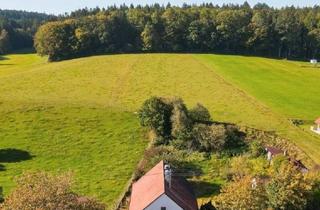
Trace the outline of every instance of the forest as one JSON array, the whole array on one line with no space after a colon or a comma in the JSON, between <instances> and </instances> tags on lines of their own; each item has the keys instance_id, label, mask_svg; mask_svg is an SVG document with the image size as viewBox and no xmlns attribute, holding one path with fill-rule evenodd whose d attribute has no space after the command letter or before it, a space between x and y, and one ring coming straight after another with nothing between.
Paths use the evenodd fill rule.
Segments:
<instances>
[{"instance_id":1,"label":"forest","mask_svg":"<svg viewBox=\"0 0 320 210\"><path fill-rule=\"evenodd\" d=\"M252 7L246 2L242 5L230 5L216 6L212 4L173 6L169 4L165 6L157 4L142 6L114 6L103 9L98 8L92 9L82 9L60 17L58 21L52 21L40 27L35 37L35 48L40 55L49 55L49 60L54 61L96 54L142 52L187 52L244 54L294 59L302 59L319 58L320 36L320 6L302 8L288 7L279 9L270 7L266 4L257 4Z\"/></svg>"},{"instance_id":2,"label":"forest","mask_svg":"<svg viewBox=\"0 0 320 210\"><path fill-rule=\"evenodd\" d=\"M39 13L11 10L0 10L0 54L3 54L25 48L33 48L33 37L37 30L40 25L49 20L53 20L54 16Z\"/></svg>"}]
</instances>

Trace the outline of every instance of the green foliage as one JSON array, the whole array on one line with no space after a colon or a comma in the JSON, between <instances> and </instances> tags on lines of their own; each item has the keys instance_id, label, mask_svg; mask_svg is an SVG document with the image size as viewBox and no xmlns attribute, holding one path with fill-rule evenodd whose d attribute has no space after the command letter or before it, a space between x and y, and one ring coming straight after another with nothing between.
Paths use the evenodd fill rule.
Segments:
<instances>
[{"instance_id":1,"label":"green foliage","mask_svg":"<svg viewBox=\"0 0 320 210\"><path fill-rule=\"evenodd\" d=\"M39 13L22 11L12 10L0 10L0 54L5 54L11 51L15 50L19 50L25 48L32 48L33 36L42 22L54 18L54 16Z\"/></svg>"},{"instance_id":2,"label":"green foliage","mask_svg":"<svg viewBox=\"0 0 320 210\"><path fill-rule=\"evenodd\" d=\"M57 209L80 210L104 210L105 206L92 199L83 197L76 194L71 191L72 180L70 174L56 176L43 172L37 173L26 173L21 176L17 181L17 187L5 200L5 201L1 207L1 209L8 210L14 210L19 209L23 210L32 209L44 209L53 210Z\"/></svg>"},{"instance_id":3,"label":"green foliage","mask_svg":"<svg viewBox=\"0 0 320 210\"><path fill-rule=\"evenodd\" d=\"M195 139L199 142L201 151L209 152L214 151L220 151L224 148L226 139L226 131L223 125L212 125L210 126L202 124L196 124L193 128L193 135Z\"/></svg>"},{"instance_id":4,"label":"green foliage","mask_svg":"<svg viewBox=\"0 0 320 210\"><path fill-rule=\"evenodd\" d=\"M182 132L177 135L176 138L171 141L171 145L178 149L195 151L199 150L200 143L199 142L194 136L191 130L186 132Z\"/></svg>"},{"instance_id":5,"label":"green foliage","mask_svg":"<svg viewBox=\"0 0 320 210\"><path fill-rule=\"evenodd\" d=\"M192 120L190 119L188 111L182 99L174 99L172 103L171 101L172 108L173 106L171 117L171 128L172 126L171 135L172 137L176 138L180 137L185 134L190 132L192 128Z\"/></svg>"},{"instance_id":6,"label":"green foliage","mask_svg":"<svg viewBox=\"0 0 320 210\"><path fill-rule=\"evenodd\" d=\"M221 194L214 199L214 204L217 209L237 209L256 210L260 210L267 209L265 196L264 189L262 185L257 185L257 188L252 188L252 180L253 178L249 176L246 176L242 178L237 178L232 182L223 187L221 191Z\"/></svg>"},{"instance_id":7,"label":"green foliage","mask_svg":"<svg viewBox=\"0 0 320 210\"><path fill-rule=\"evenodd\" d=\"M4 188L0 187L0 202L1 204L4 200L3 193L3 189Z\"/></svg>"},{"instance_id":8,"label":"green foliage","mask_svg":"<svg viewBox=\"0 0 320 210\"><path fill-rule=\"evenodd\" d=\"M11 46L10 45L10 40L8 32L4 29L3 29L0 34L0 54L4 54L10 51Z\"/></svg>"},{"instance_id":9,"label":"green foliage","mask_svg":"<svg viewBox=\"0 0 320 210\"><path fill-rule=\"evenodd\" d=\"M35 36L35 41L34 45L37 51L41 55L49 55L49 61L58 61L69 57L70 54L74 54L75 49L74 48L76 41L74 23L73 21L69 21L69 23L65 22L51 22L40 27Z\"/></svg>"},{"instance_id":10,"label":"green foliage","mask_svg":"<svg viewBox=\"0 0 320 210\"><path fill-rule=\"evenodd\" d=\"M142 33L141 32L141 37L143 45L143 46L142 50L147 51L155 51L159 48L157 46L159 45L160 39L159 35L156 30L154 25L150 23L146 24Z\"/></svg>"},{"instance_id":11,"label":"green foliage","mask_svg":"<svg viewBox=\"0 0 320 210\"><path fill-rule=\"evenodd\" d=\"M250 142L249 147L250 152L252 157L258 157L263 155L264 153L265 155L265 150L261 142L257 140Z\"/></svg>"},{"instance_id":12,"label":"green foliage","mask_svg":"<svg viewBox=\"0 0 320 210\"><path fill-rule=\"evenodd\" d=\"M191 109L189 111L189 115L192 120L196 122L204 122L213 120L211 118L211 117L210 113L208 109L202 105L198 103L197 104L197 105Z\"/></svg>"},{"instance_id":13,"label":"green foliage","mask_svg":"<svg viewBox=\"0 0 320 210\"><path fill-rule=\"evenodd\" d=\"M275 172L273 177L270 182L266 186L266 194L268 199L267 201L270 208L277 209L305 209L309 195L310 195L312 187L310 184L299 171L290 164L282 164L279 170Z\"/></svg>"},{"instance_id":14,"label":"green foliage","mask_svg":"<svg viewBox=\"0 0 320 210\"><path fill-rule=\"evenodd\" d=\"M170 105L166 104L161 98L156 97L152 97L144 102L140 110L139 111L139 116L140 122L142 126L146 126L155 131L157 135L162 137L166 137L170 136L171 132L171 120L170 122L171 113L172 109Z\"/></svg>"},{"instance_id":15,"label":"green foliage","mask_svg":"<svg viewBox=\"0 0 320 210\"><path fill-rule=\"evenodd\" d=\"M141 51L164 52L182 52L186 51L209 52L216 51L244 53L291 58L319 57L318 47L320 43L318 37L320 8L301 8L288 7L277 10L264 5L252 8L248 5L229 5L221 8L210 5L186 5L182 7L166 7L156 4L146 6L128 7L124 5L120 7L112 7L104 9L97 8L93 10L83 9L61 19L59 23L68 25L77 35L77 42L71 41L71 49L63 54L57 52L59 59L65 59L93 54ZM56 36L55 42L69 44L65 41L64 32L60 36ZM39 54L51 55L49 50L45 51L40 49ZM49 26L59 28L60 26L47 23ZM39 35L36 39L46 39ZM74 36L69 36L73 40Z\"/></svg>"},{"instance_id":16,"label":"green foliage","mask_svg":"<svg viewBox=\"0 0 320 210\"><path fill-rule=\"evenodd\" d=\"M172 147L164 146L159 146L155 147L152 147L145 151L144 156L142 160L139 164L135 172L135 178L137 179L139 178L162 160L167 163L168 163L174 168L181 168L182 164L185 160L185 155L183 151L180 151Z\"/></svg>"},{"instance_id":17,"label":"green foliage","mask_svg":"<svg viewBox=\"0 0 320 210\"><path fill-rule=\"evenodd\" d=\"M245 145L243 139L245 134L239 131L239 129L234 125L227 125L225 129L226 129L226 148L238 148Z\"/></svg>"}]
</instances>

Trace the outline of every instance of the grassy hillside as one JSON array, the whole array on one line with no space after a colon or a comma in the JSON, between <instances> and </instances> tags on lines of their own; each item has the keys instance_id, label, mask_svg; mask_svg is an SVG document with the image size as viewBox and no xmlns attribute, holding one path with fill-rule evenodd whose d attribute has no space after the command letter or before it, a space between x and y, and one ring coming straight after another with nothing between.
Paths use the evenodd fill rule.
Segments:
<instances>
[{"instance_id":1,"label":"grassy hillside","mask_svg":"<svg viewBox=\"0 0 320 210\"><path fill-rule=\"evenodd\" d=\"M215 55L202 55L197 57L211 66L217 73L248 92L258 99L262 101L276 111L294 119L313 120L320 116L320 97L318 97L320 88L320 67L316 68L310 64L303 62L297 62L262 58L256 57L234 56Z\"/></svg>"},{"instance_id":2,"label":"grassy hillside","mask_svg":"<svg viewBox=\"0 0 320 210\"><path fill-rule=\"evenodd\" d=\"M135 114L111 107L77 102L73 103L71 99L65 102L61 99L67 96L68 92L47 100L33 100L47 94L41 93L33 94L33 98L27 99L23 97L17 97L14 90L9 87L14 84L8 84L2 89L0 94L5 93L7 88L8 93L12 91L12 95L5 99L0 99L0 182L6 195L14 186L14 177L27 170L46 170L58 173L66 171L72 171L75 178L75 190L85 195L91 195L106 203L111 207L127 184L148 142L146 141ZM40 90L44 82L34 77L29 83L23 76L37 74L40 68L47 68L46 60L32 54L6 56L0 63L0 80L12 82L21 87L33 83L35 90ZM33 93L30 89L28 95Z\"/></svg>"},{"instance_id":3,"label":"grassy hillside","mask_svg":"<svg viewBox=\"0 0 320 210\"><path fill-rule=\"evenodd\" d=\"M44 169L54 171L74 170L78 185L77 190L83 193L96 196L110 204L117 198L129 178L147 143L143 138L134 112L138 109L144 100L151 96L178 96L183 98L189 107L199 102L209 108L214 120L236 123L264 130L273 130L294 142L316 161L320 164L320 155L318 151L320 144L319 138L294 126L287 118L291 117L311 120L317 113L318 99L309 100L305 93L317 93L312 87L317 87L317 74L304 67L304 63L232 56L177 54L153 54L98 56L78 59L55 63L46 63L44 59L32 54L22 54L3 57L0 61L0 149L14 148L23 154L27 153L25 160L1 162L6 171L0 172L1 183L7 193L13 185L12 176L20 174L24 170Z\"/></svg>"}]
</instances>

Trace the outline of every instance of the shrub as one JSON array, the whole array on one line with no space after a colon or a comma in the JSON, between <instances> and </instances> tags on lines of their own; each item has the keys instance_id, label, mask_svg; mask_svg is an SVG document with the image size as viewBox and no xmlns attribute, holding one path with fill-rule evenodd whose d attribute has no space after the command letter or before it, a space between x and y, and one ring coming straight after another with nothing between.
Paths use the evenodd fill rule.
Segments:
<instances>
[{"instance_id":1,"label":"shrub","mask_svg":"<svg viewBox=\"0 0 320 210\"><path fill-rule=\"evenodd\" d=\"M102 210L106 207L92 199L80 196L76 194L71 191L71 185L72 183L70 174L67 174L56 176L43 172L38 173L25 173L17 180L18 187L6 198L4 203L1 207L1 209L6 210L23 210L38 209L55 210L59 209L68 210Z\"/></svg>"},{"instance_id":2,"label":"shrub","mask_svg":"<svg viewBox=\"0 0 320 210\"><path fill-rule=\"evenodd\" d=\"M189 111L190 118L195 122L206 122L211 120L211 116L207 108L202 105L198 103L196 106Z\"/></svg>"},{"instance_id":3,"label":"shrub","mask_svg":"<svg viewBox=\"0 0 320 210\"><path fill-rule=\"evenodd\" d=\"M214 203L217 209L238 209L255 210L259 210L266 209L266 203L264 187L261 185L257 185L254 189L252 186L252 177L248 176L242 178L236 179L232 182L229 183L222 188L221 193L215 198Z\"/></svg>"},{"instance_id":4,"label":"shrub","mask_svg":"<svg viewBox=\"0 0 320 210\"><path fill-rule=\"evenodd\" d=\"M138 114L139 116L140 122L142 126L146 126L150 128L151 129L153 129L158 136L166 137L170 136L171 132L171 122L170 120L172 108L171 106L165 103L164 103L162 99L157 97L152 97L144 102L144 103Z\"/></svg>"},{"instance_id":5,"label":"shrub","mask_svg":"<svg viewBox=\"0 0 320 210\"><path fill-rule=\"evenodd\" d=\"M199 142L201 151L209 152L214 151L220 151L224 148L226 137L226 131L223 125L210 125L212 126L201 124L196 124L193 128L193 135L195 139Z\"/></svg>"},{"instance_id":6,"label":"shrub","mask_svg":"<svg viewBox=\"0 0 320 210\"><path fill-rule=\"evenodd\" d=\"M139 164L136 170L135 175L135 179L138 179L148 171L162 160L163 160L168 163L174 168L179 168L180 164L184 159L182 151L179 151L174 148L170 147L160 146L156 146L158 147L152 147L145 151L145 153L143 159Z\"/></svg>"},{"instance_id":7,"label":"shrub","mask_svg":"<svg viewBox=\"0 0 320 210\"><path fill-rule=\"evenodd\" d=\"M230 171L233 177L235 177L240 178L251 174L252 167L250 162L247 156L238 156L233 158L232 157L230 164Z\"/></svg>"},{"instance_id":8,"label":"shrub","mask_svg":"<svg viewBox=\"0 0 320 210\"><path fill-rule=\"evenodd\" d=\"M284 163L280 167L278 171L276 171L271 180L266 186L266 192L268 200L268 204L270 208L275 209L305 209L307 204L307 200L311 192L312 186L308 180L304 178L303 174L301 173L291 164Z\"/></svg>"},{"instance_id":9,"label":"shrub","mask_svg":"<svg viewBox=\"0 0 320 210\"><path fill-rule=\"evenodd\" d=\"M188 111L185 105L182 100L183 99L176 99L171 103L173 108L171 118L172 128L171 135L176 138L180 135L183 135L190 131L192 126L192 122L189 117L188 115Z\"/></svg>"},{"instance_id":10,"label":"shrub","mask_svg":"<svg viewBox=\"0 0 320 210\"><path fill-rule=\"evenodd\" d=\"M172 140L171 145L178 149L181 149L195 151L199 149L199 143L194 137L192 133L193 132L182 132L175 138L177 139Z\"/></svg>"},{"instance_id":11,"label":"shrub","mask_svg":"<svg viewBox=\"0 0 320 210\"><path fill-rule=\"evenodd\" d=\"M239 130L236 126L232 125L227 125L226 128L226 136L227 134L226 141L226 148L238 148L245 145L243 140L245 136L245 134L239 131Z\"/></svg>"},{"instance_id":12,"label":"shrub","mask_svg":"<svg viewBox=\"0 0 320 210\"><path fill-rule=\"evenodd\" d=\"M251 143L250 141L249 148L251 156L252 157L258 157L263 155L264 153L265 155L265 151L263 146L261 142L259 141L252 141Z\"/></svg>"}]
</instances>

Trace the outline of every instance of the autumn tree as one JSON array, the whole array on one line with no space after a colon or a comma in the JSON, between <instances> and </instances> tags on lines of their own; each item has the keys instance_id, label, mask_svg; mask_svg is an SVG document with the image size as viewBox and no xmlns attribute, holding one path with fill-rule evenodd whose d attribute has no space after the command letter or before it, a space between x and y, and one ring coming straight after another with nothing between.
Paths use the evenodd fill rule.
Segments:
<instances>
[{"instance_id":1,"label":"autumn tree","mask_svg":"<svg viewBox=\"0 0 320 210\"><path fill-rule=\"evenodd\" d=\"M221 193L214 200L214 206L218 209L243 210L262 210L266 209L266 200L263 185L257 184L259 185L254 185L253 178L249 176L246 176L242 178L237 178L233 181L229 183L221 189Z\"/></svg>"},{"instance_id":2,"label":"autumn tree","mask_svg":"<svg viewBox=\"0 0 320 210\"><path fill-rule=\"evenodd\" d=\"M6 210L34 210L38 209L55 210L101 210L105 209L105 206L90 198L84 197L72 192L71 188L72 182L70 174L58 175L54 175L44 172L37 173L26 173L21 176L17 181L17 186L9 196L5 198L5 201L1 207L1 209Z\"/></svg>"},{"instance_id":3,"label":"autumn tree","mask_svg":"<svg viewBox=\"0 0 320 210\"><path fill-rule=\"evenodd\" d=\"M267 201L268 206L274 209L303 209L307 206L307 201L312 191L312 185L304 176L300 171L291 164L282 164L279 169L275 171L270 182L266 185L266 189Z\"/></svg>"},{"instance_id":4,"label":"autumn tree","mask_svg":"<svg viewBox=\"0 0 320 210\"><path fill-rule=\"evenodd\" d=\"M40 27L38 31L35 36L35 47L39 55L48 55L50 61L56 61L70 57L75 54L74 47L76 43L76 38L74 32L74 25L72 21L67 22L51 22Z\"/></svg>"}]
</instances>

